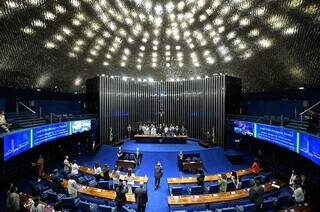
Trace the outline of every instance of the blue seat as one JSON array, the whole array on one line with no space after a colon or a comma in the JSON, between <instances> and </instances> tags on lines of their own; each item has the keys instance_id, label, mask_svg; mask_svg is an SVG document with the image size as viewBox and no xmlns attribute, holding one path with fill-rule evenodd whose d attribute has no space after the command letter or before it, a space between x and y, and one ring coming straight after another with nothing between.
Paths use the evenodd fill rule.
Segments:
<instances>
[{"instance_id":1,"label":"blue seat","mask_svg":"<svg viewBox=\"0 0 320 212\"><path fill-rule=\"evenodd\" d=\"M89 212L93 212L97 211L98 207L97 205L92 203L81 201L79 201L79 206L78 206L81 211Z\"/></svg>"},{"instance_id":2,"label":"blue seat","mask_svg":"<svg viewBox=\"0 0 320 212\"><path fill-rule=\"evenodd\" d=\"M109 181L100 181L98 182L96 187L102 189L109 189Z\"/></svg>"},{"instance_id":3,"label":"blue seat","mask_svg":"<svg viewBox=\"0 0 320 212\"><path fill-rule=\"evenodd\" d=\"M89 175L85 175L84 178L86 182L89 182L95 179L95 177Z\"/></svg>"},{"instance_id":4,"label":"blue seat","mask_svg":"<svg viewBox=\"0 0 320 212\"><path fill-rule=\"evenodd\" d=\"M219 191L219 185L215 184L213 185L211 185L207 187L208 193L213 194L214 193L218 193Z\"/></svg>"},{"instance_id":5,"label":"blue seat","mask_svg":"<svg viewBox=\"0 0 320 212\"><path fill-rule=\"evenodd\" d=\"M252 186L253 184L253 183L252 179L245 179L241 180L241 188L247 188Z\"/></svg>"},{"instance_id":6,"label":"blue seat","mask_svg":"<svg viewBox=\"0 0 320 212\"><path fill-rule=\"evenodd\" d=\"M125 154L124 157L125 160L129 160L129 154Z\"/></svg>"},{"instance_id":7,"label":"blue seat","mask_svg":"<svg viewBox=\"0 0 320 212\"><path fill-rule=\"evenodd\" d=\"M275 198L269 198L271 199L264 200L263 203L263 207L262 207L265 211L273 209L274 205L274 204L276 200Z\"/></svg>"},{"instance_id":8,"label":"blue seat","mask_svg":"<svg viewBox=\"0 0 320 212\"><path fill-rule=\"evenodd\" d=\"M97 186L97 182L94 180L92 180L88 182L88 186L92 187L96 187Z\"/></svg>"},{"instance_id":9,"label":"blue seat","mask_svg":"<svg viewBox=\"0 0 320 212\"><path fill-rule=\"evenodd\" d=\"M238 211L243 212L255 212L255 204L251 203L250 204L240 205L236 207Z\"/></svg>"},{"instance_id":10,"label":"blue seat","mask_svg":"<svg viewBox=\"0 0 320 212\"><path fill-rule=\"evenodd\" d=\"M219 212L237 212L236 208L234 207L228 207L226 208L217 209L214 211Z\"/></svg>"},{"instance_id":11,"label":"blue seat","mask_svg":"<svg viewBox=\"0 0 320 212\"><path fill-rule=\"evenodd\" d=\"M217 209L224 208L228 206L228 204L226 203L212 203L214 204L209 204L208 208L211 210L215 211Z\"/></svg>"},{"instance_id":12,"label":"blue seat","mask_svg":"<svg viewBox=\"0 0 320 212\"><path fill-rule=\"evenodd\" d=\"M236 189L236 188L233 182L228 182L227 185L227 191L232 191Z\"/></svg>"},{"instance_id":13,"label":"blue seat","mask_svg":"<svg viewBox=\"0 0 320 212\"><path fill-rule=\"evenodd\" d=\"M288 206L289 201L290 197L291 196L287 193L280 193L277 200L276 205L280 208L287 208Z\"/></svg>"},{"instance_id":14,"label":"blue seat","mask_svg":"<svg viewBox=\"0 0 320 212\"><path fill-rule=\"evenodd\" d=\"M78 177L76 181L80 184L84 184L83 185L87 184L87 182L85 178L83 177L79 177L79 179Z\"/></svg>"},{"instance_id":15,"label":"blue seat","mask_svg":"<svg viewBox=\"0 0 320 212\"><path fill-rule=\"evenodd\" d=\"M100 212L112 212L113 211L113 207L106 205L99 205L99 207L98 207Z\"/></svg>"},{"instance_id":16,"label":"blue seat","mask_svg":"<svg viewBox=\"0 0 320 212\"><path fill-rule=\"evenodd\" d=\"M70 209L76 208L78 206L79 202L79 198L68 197L65 197L61 198L61 203L63 208Z\"/></svg>"},{"instance_id":17,"label":"blue seat","mask_svg":"<svg viewBox=\"0 0 320 212\"><path fill-rule=\"evenodd\" d=\"M272 174L272 172L267 172L261 175L261 183L265 183L269 181L270 181Z\"/></svg>"},{"instance_id":18,"label":"blue seat","mask_svg":"<svg viewBox=\"0 0 320 212\"><path fill-rule=\"evenodd\" d=\"M135 160L135 155L134 154L130 154L130 160Z\"/></svg>"},{"instance_id":19,"label":"blue seat","mask_svg":"<svg viewBox=\"0 0 320 212\"><path fill-rule=\"evenodd\" d=\"M199 204L201 205L193 205L185 206L184 208L188 211L202 211L207 209L207 206L203 204Z\"/></svg>"},{"instance_id":20,"label":"blue seat","mask_svg":"<svg viewBox=\"0 0 320 212\"><path fill-rule=\"evenodd\" d=\"M182 187L172 187L170 190L170 194L174 196L177 196L182 195Z\"/></svg>"},{"instance_id":21,"label":"blue seat","mask_svg":"<svg viewBox=\"0 0 320 212\"><path fill-rule=\"evenodd\" d=\"M189 194L192 195L198 195L203 193L203 190L201 186L192 186L192 187L188 189Z\"/></svg>"}]
</instances>

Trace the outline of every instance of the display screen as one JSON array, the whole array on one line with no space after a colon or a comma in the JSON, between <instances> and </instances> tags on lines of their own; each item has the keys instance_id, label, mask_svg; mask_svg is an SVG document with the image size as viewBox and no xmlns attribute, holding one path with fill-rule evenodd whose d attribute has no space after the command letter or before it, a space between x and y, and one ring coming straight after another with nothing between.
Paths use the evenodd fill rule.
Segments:
<instances>
[{"instance_id":1,"label":"display screen","mask_svg":"<svg viewBox=\"0 0 320 212\"><path fill-rule=\"evenodd\" d=\"M81 120L77 121L72 121L71 124L71 133L80 133L82 132L91 130L91 120Z\"/></svg>"},{"instance_id":2,"label":"display screen","mask_svg":"<svg viewBox=\"0 0 320 212\"><path fill-rule=\"evenodd\" d=\"M320 138L304 133L300 133L300 144L299 153L305 157L319 165L320 165Z\"/></svg>"},{"instance_id":3,"label":"display screen","mask_svg":"<svg viewBox=\"0 0 320 212\"><path fill-rule=\"evenodd\" d=\"M3 142L5 143L3 145L4 149L4 159L5 161L11 158L12 157L17 155L30 149L31 147L31 132L29 128L28 130L20 131L13 134L11 134L4 136Z\"/></svg>"},{"instance_id":4,"label":"display screen","mask_svg":"<svg viewBox=\"0 0 320 212\"><path fill-rule=\"evenodd\" d=\"M238 133L245 135L253 136L254 124L255 123L244 121L240 121L236 120L235 122L234 120L234 130L237 134Z\"/></svg>"},{"instance_id":5,"label":"display screen","mask_svg":"<svg viewBox=\"0 0 320 212\"><path fill-rule=\"evenodd\" d=\"M70 135L69 122L64 122L60 123L47 125L41 127L37 127L33 129L33 142L34 146L40 145L49 141L62 137Z\"/></svg>"},{"instance_id":6,"label":"display screen","mask_svg":"<svg viewBox=\"0 0 320 212\"><path fill-rule=\"evenodd\" d=\"M267 125L261 124L256 124L255 135L256 138L267 141L274 144L281 146L288 149L292 151L296 151L296 147L297 133L295 130L293 130L281 127Z\"/></svg>"}]
</instances>

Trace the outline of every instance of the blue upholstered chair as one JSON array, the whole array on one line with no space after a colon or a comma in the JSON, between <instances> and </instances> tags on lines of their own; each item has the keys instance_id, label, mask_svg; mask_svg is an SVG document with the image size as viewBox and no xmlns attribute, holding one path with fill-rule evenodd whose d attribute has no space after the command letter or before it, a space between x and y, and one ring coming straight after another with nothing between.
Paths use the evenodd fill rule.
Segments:
<instances>
[{"instance_id":1,"label":"blue upholstered chair","mask_svg":"<svg viewBox=\"0 0 320 212\"><path fill-rule=\"evenodd\" d=\"M174 196L177 196L182 195L182 187L172 187L170 190L170 194Z\"/></svg>"},{"instance_id":2,"label":"blue upholstered chair","mask_svg":"<svg viewBox=\"0 0 320 212\"><path fill-rule=\"evenodd\" d=\"M253 203L249 203L251 204L240 205L236 207L238 211L243 212L255 212L255 205Z\"/></svg>"},{"instance_id":3,"label":"blue upholstered chair","mask_svg":"<svg viewBox=\"0 0 320 212\"><path fill-rule=\"evenodd\" d=\"M100 181L98 182L96 187L102 189L109 189L109 181Z\"/></svg>"},{"instance_id":4,"label":"blue upholstered chair","mask_svg":"<svg viewBox=\"0 0 320 212\"><path fill-rule=\"evenodd\" d=\"M96 212L98 208L97 204L87 202L83 201L79 201L79 203L78 207L81 211L88 212Z\"/></svg>"},{"instance_id":5,"label":"blue upholstered chair","mask_svg":"<svg viewBox=\"0 0 320 212\"><path fill-rule=\"evenodd\" d=\"M79 198L68 197L65 197L61 198L61 203L63 208L70 209L76 208L78 206L79 202Z\"/></svg>"},{"instance_id":6,"label":"blue upholstered chair","mask_svg":"<svg viewBox=\"0 0 320 212\"><path fill-rule=\"evenodd\" d=\"M211 185L207 187L208 193L213 194L214 193L218 193L219 189L219 185L215 184L213 185Z\"/></svg>"},{"instance_id":7,"label":"blue upholstered chair","mask_svg":"<svg viewBox=\"0 0 320 212\"><path fill-rule=\"evenodd\" d=\"M113 207L106 205L99 205L99 207L98 207L100 212L112 212L113 211Z\"/></svg>"},{"instance_id":8,"label":"blue upholstered chair","mask_svg":"<svg viewBox=\"0 0 320 212\"><path fill-rule=\"evenodd\" d=\"M237 212L236 208L234 207L228 207L226 208L217 209L214 211L219 212Z\"/></svg>"},{"instance_id":9,"label":"blue upholstered chair","mask_svg":"<svg viewBox=\"0 0 320 212\"><path fill-rule=\"evenodd\" d=\"M200 186L192 186L192 187L188 189L188 193L191 195L198 195L203 193L203 188Z\"/></svg>"}]
</instances>

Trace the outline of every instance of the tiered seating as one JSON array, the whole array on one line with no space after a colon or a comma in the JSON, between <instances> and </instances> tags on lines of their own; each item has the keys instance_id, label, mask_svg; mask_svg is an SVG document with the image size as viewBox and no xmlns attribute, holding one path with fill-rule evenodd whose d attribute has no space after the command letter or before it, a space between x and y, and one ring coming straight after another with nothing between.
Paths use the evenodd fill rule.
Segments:
<instances>
[{"instance_id":1,"label":"tiered seating","mask_svg":"<svg viewBox=\"0 0 320 212\"><path fill-rule=\"evenodd\" d=\"M8 112L7 114L6 112L6 118L7 122L12 124L12 129L25 128L27 128L41 125L46 124L48 123L46 119L41 117L36 114L29 112L12 113Z\"/></svg>"}]
</instances>

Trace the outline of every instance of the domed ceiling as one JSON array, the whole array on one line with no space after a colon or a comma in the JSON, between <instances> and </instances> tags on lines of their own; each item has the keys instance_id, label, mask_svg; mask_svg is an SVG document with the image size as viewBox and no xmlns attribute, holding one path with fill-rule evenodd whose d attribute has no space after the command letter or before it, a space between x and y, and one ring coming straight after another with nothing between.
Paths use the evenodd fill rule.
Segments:
<instances>
[{"instance_id":1,"label":"domed ceiling","mask_svg":"<svg viewBox=\"0 0 320 212\"><path fill-rule=\"evenodd\" d=\"M129 77L135 80L150 78L157 80L174 80L195 79L221 73L242 78L245 91L263 91L277 89L320 86L320 1L296 0L184 0L179 1L159 0L12 0L1 0L0 7L0 86L42 88L61 91L83 91L86 79L102 74Z\"/></svg>"}]
</instances>

